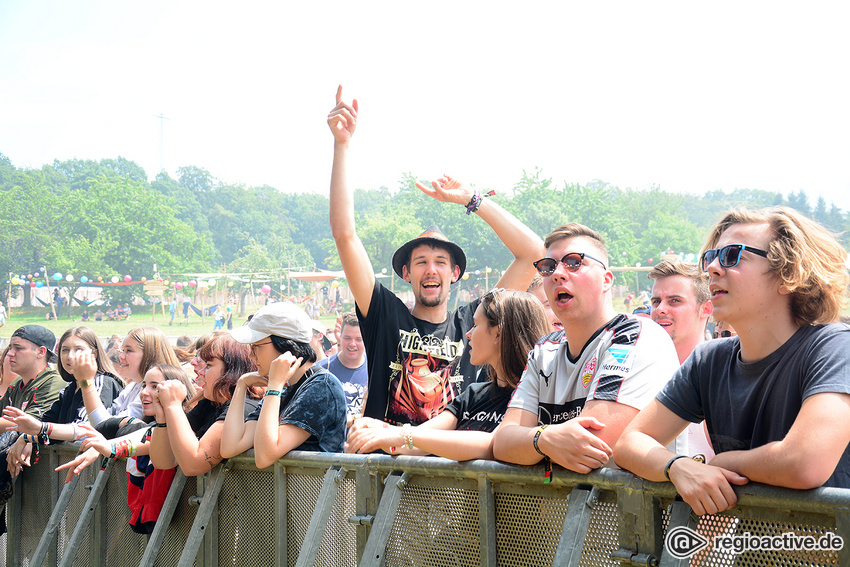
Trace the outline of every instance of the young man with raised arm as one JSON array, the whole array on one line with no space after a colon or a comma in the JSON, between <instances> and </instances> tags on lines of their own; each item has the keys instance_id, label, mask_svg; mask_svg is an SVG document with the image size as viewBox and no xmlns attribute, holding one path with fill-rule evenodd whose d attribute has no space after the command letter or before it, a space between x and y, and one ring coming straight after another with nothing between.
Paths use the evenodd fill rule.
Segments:
<instances>
[{"instance_id":1,"label":"young man with raised arm","mask_svg":"<svg viewBox=\"0 0 850 567\"><path fill-rule=\"evenodd\" d=\"M612 301L613 274L608 268L608 255L602 236L585 226L571 222L554 230L545 238L546 256L534 264L544 281L543 285L551 307L564 329L544 337L533 349L520 382L494 440L494 456L500 460L527 465L547 459L573 471L587 473L608 463L614 454L612 449L626 425L660 390L678 366L675 348L668 334L651 320L616 313ZM674 446L685 451L686 439L683 435Z\"/></svg>"},{"instance_id":2,"label":"young man with raised arm","mask_svg":"<svg viewBox=\"0 0 850 567\"><path fill-rule=\"evenodd\" d=\"M728 213L711 231L701 258L701 269L708 273L714 316L733 325L739 336L715 340L699 345L660 394L632 421L616 448L620 465L651 481L670 481L696 514L711 514L732 508L738 500L732 486L752 481L804 490L821 486L850 487L850 326L837 322L848 293L847 253L829 232L793 210L781 207L756 211L739 210ZM691 423L705 419L716 456L705 465L663 448L663 444Z\"/></svg>"},{"instance_id":3,"label":"young man with raised arm","mask_svg":"<svg viewBox=\"0 0 850 567\"><path fill-rule=\"evenodd\" d=\"M376 280L372 264L355 228L353 194L348 184L347 169L350 142L358 120L358 101L343 102L341 86L336 95L337 104L327 118L334 137L334 157L330 193L330 221L337 248L356 306L367 354L369 375L364 415L394 424L419 424L439 414L465 385L475 380L475 367L470 364L464 335L471 326L477 300L450 313L448 307L450 286L459 279L465 270L466 258L461 248L447 238L434 226L397 250L393 258L394 271L412 286L415 306L411 309ZM449 177L432 182L432 188L416 184L426 194L438 200L463 206L484 220L515 257L496 285L504 288L525 290L534 276L533 261L543 251L541 238L491 199L482 199L481 193Z\"/></svg>"}]
</instances>

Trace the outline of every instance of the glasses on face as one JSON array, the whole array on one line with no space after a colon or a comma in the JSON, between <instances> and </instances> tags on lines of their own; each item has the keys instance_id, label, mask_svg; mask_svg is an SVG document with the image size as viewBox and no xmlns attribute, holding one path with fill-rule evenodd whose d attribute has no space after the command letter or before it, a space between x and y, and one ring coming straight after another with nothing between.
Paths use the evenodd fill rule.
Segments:
<instances>
[{"instance_id":1,"label":"glasses on face","mask_svg":"<svg viewBox=\"0 0 850 567\"><path fill-rule=\"evenodd\" d=\"M250 350L251 354L256 355L256 347L264 346L265 345L273 343L270 339L269 341L262 343L251 344L250 346Z\"/></svg>"},{"instance_id":2,"label":"glasses on face","mask_svg":"<svg viewBox=\"0 0 850 567\"><path fill-rule=\"evenodd\" d=\"M559 260L551 258L544 258L532 263L542 277L548 277L554 273L559 262L563 264L568 271L577 272L581 267L585 258L593 260L601 264L607 270L605 263L598 259L584 253L568 253Z\"/></svg>"},{"instance_id":3,"label":"glasses on face","mask_svg":"<svg viewBox=\"0 0 850 567\"><path fill-rule=\"evenodd\" d=\"M710 265L716 257L723 268L730 268L736 266L739 262L743 251L747 251L758 255L767 258L768 254L766 251L753 247L740 244L732 244L716 249L712 249L706 250L703 254L701 264L701 269L707 272Z\"/></svg>"}]
</instances>

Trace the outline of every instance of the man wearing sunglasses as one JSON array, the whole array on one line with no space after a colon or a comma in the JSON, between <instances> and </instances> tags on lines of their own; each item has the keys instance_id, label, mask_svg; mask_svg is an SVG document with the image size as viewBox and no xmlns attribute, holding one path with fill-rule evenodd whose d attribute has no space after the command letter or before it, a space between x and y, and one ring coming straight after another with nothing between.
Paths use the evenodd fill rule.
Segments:
<instances>
[{"instance_id":1,"label":"man wearing sunglasses","mask_svg":"<svg viewBox=\"0 0 850 567\"><path fill-rule=\"evenodd\" d=\"M353 198L346 176L349 145L358 117L356 100L349 104L342 101L340 86L336 98L337 104L327 118L334 137L334 156L330 194L330 221L337 248L355 302L367 356L369 376L363 415L397 425L422 423L440 413L468 383L475 381L477 368L470 363L465 333L473 326L473 315L479 301L472 302L449 314L448 305L450 288L464 273L467 258L460 246L448 240L435 225L397 249L392 262L394 271L412 286L414 302L412 310L376 280L372 264L356 231ZM486 222L516 258L495 285L508 289L526 290L534 275L532 263L543 251L542 240L512 215L468 186L450 178L443 178L428 187L416 184L423 192L439 201L460 204ZM369 421L355 421L354 429Z\"/></svg>"},{"instance_id":2,"label":"man wearing sunglasses","mask_svg":"<svg viewBox=\"0 0 850 567\"><path fill-rule=\"evenodd\" d=\"M614 455L612 449L624 428L643 406L649 403L678 367L674 344L661 327L647 319L616 313L612 298L613 273L607 268L608 258L604 241L599 234L585 226L572 223L556 229L545 238L546 256L534 263L543 280L543 286L552 309L563 325L563 330L544 337L535 347L500 427L494 436L494 456L500 460L527 465L549 460L576 472L587 473L608 463ZM686 438L684 434L675 444L676 450L686 451Z\"/></svg>"},{"instance_id":3,"label":"man wearing sunglasses","mask_svg":"<svg viewBox=\"0 0 850 567\"><path fill-rule=\"evenodd\" d=\"M631 423L617 446L618 464L651 481L670 481L697 514L711 514L732 508L738 500L732 486L752 481L790 488L807 489L825 486L850 487L850 326L837 322L848 295L847 252L823 227L792 210L780 207L755 211L739 210L728 213L712 230L700 263L708 275L715 317L732 325L739 336L710 341L698 346L659 395ZM687 425L704 419L716 456L704 465L663 448L664 443Z\"/></svg>"}]
</instances>

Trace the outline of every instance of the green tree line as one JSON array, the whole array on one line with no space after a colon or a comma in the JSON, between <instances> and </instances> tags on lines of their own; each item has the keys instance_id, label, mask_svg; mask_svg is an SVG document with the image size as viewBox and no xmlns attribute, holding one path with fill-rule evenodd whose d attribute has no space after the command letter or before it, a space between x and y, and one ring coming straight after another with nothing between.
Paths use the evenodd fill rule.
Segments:
<instances>
[{"instance_id":1,"label":"green tree line","mask_svg":"<svg viewBox=\"0 0 850 567\"><path fill-rule=\"evenodd\" d=\"M270 186L252 187L220 181L204 169L192 166L179 168L176 180L163 171L151 182L142 168L126 158L56 161L39 169L16 168L7 157L0 153L0 274L30 273L44 265L60 273L153 276L153 263L163 275L212 271L340 269L328 219L328 195L286 193ZM842 234L850 227L849 215L820 197L813 206L803 190L787 194L762 190L710 191L701 196L676 194L657 187L640 190L616 187L601 181L580 185L554 182L539 170L525 171L509 193L492 196L541 236L565 221L581 222L601 232L608 242L612 265L629 266L655 264L665 253L697 254L707 230L725 210L736 206L757 207L789 205ZM390 273L393 250L434 223L465 249L470 260L468 271L505 268L510 261L510 254L481 219L466 215L463 207L452 207L429 198L415 188L416 176L404 173L395 188L360 188L354 193L358 231L377 271ZM617 275L621 284L634 276ZM1 287L0 299L9 289Z\"/></svg>"}]
</instances>

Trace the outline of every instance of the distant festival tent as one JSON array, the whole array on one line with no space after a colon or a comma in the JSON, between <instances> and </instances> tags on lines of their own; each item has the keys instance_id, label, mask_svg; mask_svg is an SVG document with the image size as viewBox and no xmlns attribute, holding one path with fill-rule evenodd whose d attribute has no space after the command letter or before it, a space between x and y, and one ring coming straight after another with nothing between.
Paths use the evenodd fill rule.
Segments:
<instances>
[{"instance_id":1,"label":"distant festival tent","mask_svg":"<svg viewBox=\"0 0 850 567\"><path fill-rule=\"evenodd\" d=\"M318 270L320 271L308 272L289 272L289 277L303 281L310 281L314 282L321 281L327 281L345 278L345 273L341 271L336 271Z\"/></svg>"}]
</instances>

